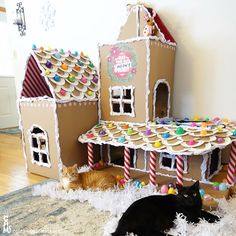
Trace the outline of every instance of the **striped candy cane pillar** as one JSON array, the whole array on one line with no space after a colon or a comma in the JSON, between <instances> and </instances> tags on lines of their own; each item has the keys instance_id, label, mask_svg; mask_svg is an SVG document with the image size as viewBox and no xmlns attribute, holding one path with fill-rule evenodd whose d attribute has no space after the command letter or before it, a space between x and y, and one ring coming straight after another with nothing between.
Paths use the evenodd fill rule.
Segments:
<instances>
[{"instance_id":1,"label":"striped candy cane pillar","mask_svg":"<svg viewBox=\"0 0 236 236\"><path fill-rule=\"evenodd\" d=\"M125 147L124 150L124 178L125 182L128 182L130 178L130 149L127 147Z\"/></svg>"},{"instance_id":2,"label":"striped candy cane pillar","mask_svg":"<svg viewBox=\"0 0 236 236\"><path fill-rule=\"evenodd\" d=\"M157 157L156 152L152 151L150 153L150 157L149 170L150 168L149 173L149 184L152 186L156 186L156 159Z\"/></svg>"},{"instance_id":3,"label":"striped candy cane pillar","mask_svg":"<svg viewBox=\"0 0 236 236\"><path fill-rule=\"evenodd\" d=\"M236 141L234 141L233 143L232 141L230 156L228 167L227 178L227 183L231 185L234 183L235 166L236 164Z\"/></svg>"},{"instance_id":4,"label":"striped candy cane pillar","mask_svg":"<svg viewBox=\"0 0 236 236\"><path fill-rule=\"evenodd\" d=\"M94 170L94 166L93 153L93 144L92 143L88 143L88 164L91 170Z\"/></svg>"},{"instance_id":5,"label":"striped candy cane pillar","mask_svg":"<svg viewBox=\"0 0 236 236\"><path fill-rule=\"evenodd\" d=\"M182 156L176 155L177 163L177 181L176 183L181 186L183 186L183 176L184 164L184 160Z\"/></svg>"}]
</instances>

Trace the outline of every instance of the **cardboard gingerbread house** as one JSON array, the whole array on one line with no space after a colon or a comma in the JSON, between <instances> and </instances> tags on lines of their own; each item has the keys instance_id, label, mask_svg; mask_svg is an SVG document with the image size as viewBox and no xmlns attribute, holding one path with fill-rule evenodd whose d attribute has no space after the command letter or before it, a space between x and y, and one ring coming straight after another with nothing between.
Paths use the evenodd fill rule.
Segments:
<instances>
[{"instance_id":1,"label":"cardboard gingerbread house","mask_svg":"<svg viewBox=\"0 0 236 236\"><path fill-rule=\"evenodd\" d=\"M98 109L97 98L100 85L95 67L88 57L83 54L74 53L54 50L45 50L42 48L38 49L34 46L27 62L25 76L22 87L21 96L19 100L19 110L21 119L22 135L24 150L26 164L29 172L53 178L58 178L62 163L65 165L72 165L77 162L80 166L87 163L85 146L77 142L78 135L81 134L94 125L98 119Z\"/></svg>"},{"instance_id":2,"label":"cardboard gingerbread house","mask_svg":"<svg viewBox=\"0 0 236 236\"><path fill-rule=\"evenodd\" d=\"M153 9L138 4L130 6L127 21L121 29L117 41L113 43L101 44L99 48L100 62L99 66L100 76L99 114L100 122L78 138L81 143L88 143L88 157L90 166L93 170L93 145L101 145L101 157L113 166L121 166L124 170L125 181L130 181L130 169L136 169L149 172L151 185L156 185L156 173L176 178L178 184L183 184L183 179L196 180L207 182L221 170L221 152L236 139L235 124L225 121L216 120L204 122L176 121L170 120L159 124L157 118L169 117L171 110L173 87L174 61L176 48L176 42L158 15Z\"/></svg>"}]
</instances>

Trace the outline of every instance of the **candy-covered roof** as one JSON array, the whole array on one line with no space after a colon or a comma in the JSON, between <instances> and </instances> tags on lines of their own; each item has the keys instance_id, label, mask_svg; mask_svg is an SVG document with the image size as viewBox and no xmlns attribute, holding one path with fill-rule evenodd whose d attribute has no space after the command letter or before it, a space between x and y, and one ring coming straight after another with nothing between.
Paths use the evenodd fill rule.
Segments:
<instances>
[{"instance_id":1,"label":"candy-covered roof","mask_svg":"<svg viewBox=\"0 0 236 236\"><path fill-rule=\"evenodd\" d=\"M236 140L236 124L232 123L224 124L215 124L210 122L199 125L183 125L179 126L173 125L166 125L152 123L148 124L129 124L110 122L104 122L103 122L95 126L86 133L79 137L79 141L83 143L108 144L115 146L125 146L136 149L141 149L149 151L164 152L177 155L179 154L186 155L198 155L210 152L211 151L216 148L223 148L232 143L232 140Z\"/></svg>"},{"instance_id":2,"label":"candy-covered roof","mask_svg":"<svg viewBox=\"0 0 236 236\"><path fill-rule=\"evenodd\" d=\"M65 101L70 100L85 100L96 99L100 85L98 78L97 71L90 59L83 53L77 53L79 52L71 53L70 51L66 52L63 50L58 51L56 50L45 50L42 48L38 49L34 47L28 60L22 88L21 97L52 97L56 99Z\"/></svg>"}]
</instances>

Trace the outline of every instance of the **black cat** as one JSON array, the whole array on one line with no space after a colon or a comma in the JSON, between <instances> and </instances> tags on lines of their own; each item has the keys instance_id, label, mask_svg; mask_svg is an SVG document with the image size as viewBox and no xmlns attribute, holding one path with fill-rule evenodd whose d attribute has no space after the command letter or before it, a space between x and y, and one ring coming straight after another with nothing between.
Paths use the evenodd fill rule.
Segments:
<instances>
[{"instance_id":1,"label":"black cat","mask_svg":"<svg viewBox=\"0 0 236 236\"><path fill-rule=\"evenodd\" d=\"M201 197L199 191L199 181L198 181L189 187L182 187L177 185L178 193L177 195L168 195L164 196L156 195L150 196L140 199L135 202L128 208L119 221L116 231L111 235L116 236L125 236L127 232L136 234L139 236L156 236L167 235L163 232L173 227L174 223L173 223L176 217L176 213L181 213L185 216L188 222L197 223L199 222L200 218L205 220L211 223L219 221L219 217L202 210L202 202Z\"/></svg>"}]
</instances>

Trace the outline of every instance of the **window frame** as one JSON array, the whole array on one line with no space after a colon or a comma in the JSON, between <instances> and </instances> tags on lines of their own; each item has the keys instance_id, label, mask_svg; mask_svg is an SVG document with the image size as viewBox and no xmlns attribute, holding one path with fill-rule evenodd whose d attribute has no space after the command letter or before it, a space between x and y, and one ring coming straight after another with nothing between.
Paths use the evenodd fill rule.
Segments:
<instances>
[{"instance_id":1,"label":"window frame","mask_svg":"<svg viewBox=\"0 0 236 236\"><path fill-rule=\"evenodd\" d=\"M30 147L31 155L31 161L33 164L37 164L37 165L50 168L51 166L50 158L49 155L48 138L47 133L43 128L38 125L32 125L32 127L28 130L29 136ZM43 131L42 133L33 133L33 131L36 127L37 128ZM38 154L39 158L39 161L35 160L34 156L34 152ZM45 148L41 149L41 145L42 139L45 143ZM43 154L45 154L47 159L47 163L43 162ZM33 138L36 139L37 145L37 147L34 147L33 142Z\"/></svg>"},{"instance_id":2,"label":"window frame","mask_svg":"<svg viewBox=\"0 0 236 236\"><path fill-rule=\"evenodd\" d=\"M110 115L112 116L116 116L116 115L120 116L121 115L135 117L134 106L134 87L132 86L112 86L109 88L110 98ZM131 106L131 112L124 112L123 104L130 104ZM131 90L130 93L131 98L129 99L124 98L124 91L127 90ZM113 111L113 103L115 103L119 104L120 111L119 112ZM116 91L119 90L120 98L113 98L113 91Z\"/></svg>"}]
</instances>

